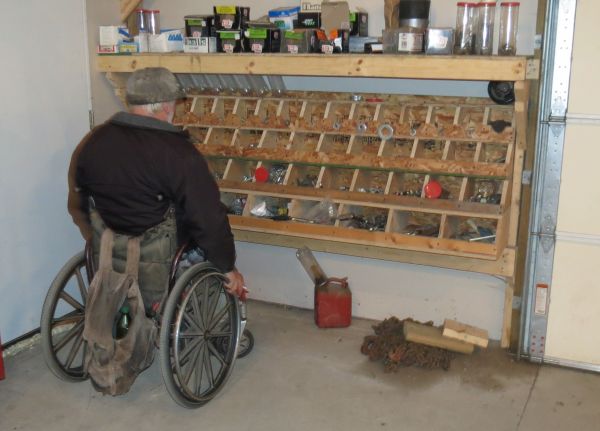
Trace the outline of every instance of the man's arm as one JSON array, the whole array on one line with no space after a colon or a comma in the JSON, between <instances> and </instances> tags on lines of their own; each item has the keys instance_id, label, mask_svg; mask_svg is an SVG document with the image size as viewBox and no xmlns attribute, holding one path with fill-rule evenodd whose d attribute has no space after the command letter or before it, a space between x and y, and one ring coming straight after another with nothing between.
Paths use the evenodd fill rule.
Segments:
<instances>
[{"instance_id":1,"label":"man's arm","mask_svg":"<svg viewBox=\"0 0 600 431\"><path fill-rule=\"evenodd\" d=\"M77 171L79 156L83 148L93 132L89 132L82 140L75 149L72 155L68 172L68 196L67 209L73 220L80 230L81 234L86 241L90 240L92 235L92 229L89 218L87 203L87 199L79 189L77 183Z\"/></svg>"},{"instance_id":2,"label":"man's arm","mask_svg":"<svg viewBox=\"0 0 600 431\"><path fill-rule=\"evenodd\" d=\"M207 259L217 266L224 273L235 271L235 246L225 207L220 200L220 192L205 160L199 152L191 145L177 145L177 148L171 148L166 150L165 165L162 172L170 197L183 212L183 222L185 227L198 246L202 248L205 253Z\"/></svg>"}]
</instances>

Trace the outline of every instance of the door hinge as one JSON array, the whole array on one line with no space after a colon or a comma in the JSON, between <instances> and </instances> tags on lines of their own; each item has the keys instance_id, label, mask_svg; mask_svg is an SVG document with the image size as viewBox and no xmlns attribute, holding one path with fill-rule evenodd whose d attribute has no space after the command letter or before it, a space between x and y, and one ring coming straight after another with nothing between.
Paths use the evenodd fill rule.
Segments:
<instances>
[{"instance_id":1,"label":"door hinge","mask_svg":"<svg viewBox=\"0 0 600 431\"><path fill-rule=\"evenodd\" d=\"M532 171L530 170L524 170L522 173L522 185L531 185L532 175Z\"/></svg>"},{"instance_id":2,"label":"door hinge","mask_svg":"<svg viewBox=\"0 0 600 431\"><path fill-rule=\"evenodd\" d=\"M89 110L88 113L89 124L89 128L91 131L94 127L95 126L94 121L94 114L93 110Z\"/></svg>"},{"instance_id":3,"label":"door hinge","mask_svg":"<svg viewBox=\"0 0 600 431\"><path fill-rule=\"evenodd\" d=\"M519 310L521 309L522 299L520 296L513 296L512 305L512 309L515 310Z\"/></svg>"}]
</instances>

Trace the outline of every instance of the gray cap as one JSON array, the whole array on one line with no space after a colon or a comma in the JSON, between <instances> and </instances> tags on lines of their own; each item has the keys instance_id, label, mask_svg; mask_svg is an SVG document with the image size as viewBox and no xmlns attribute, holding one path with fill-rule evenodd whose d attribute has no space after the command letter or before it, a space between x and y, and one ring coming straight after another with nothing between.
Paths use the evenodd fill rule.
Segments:
<instances>
[{"instance_id":1,"label":"gray cap","mask_svg":"<svg viewBox=\"0 0 600 431\"><path fill-rule=\"evenodd\" d=\"M129 104L134 105L142 105L163 102L173 101L185 97L185 93L176 78L175 75L165 68L158 67L156 68L148 68L137 70L131 74L127 81L126 90L126 99Z\"/></svg>"}]
</instances>

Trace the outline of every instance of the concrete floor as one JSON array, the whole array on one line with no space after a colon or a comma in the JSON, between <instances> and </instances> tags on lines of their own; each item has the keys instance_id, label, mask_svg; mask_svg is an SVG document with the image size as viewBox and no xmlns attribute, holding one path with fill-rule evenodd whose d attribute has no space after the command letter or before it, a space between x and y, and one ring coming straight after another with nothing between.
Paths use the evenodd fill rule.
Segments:
<instances>
[{"instance_id":1,"label":"concrete floor","mask_svg":"<svg viewBox=\"0 0 600 431\"><path fill-rule=\"evenodd\" d=\"M170 398L163 386L158 361L140 376L128 394L115 398L98 394L88 382L75 384L59 381L46 369L39 345L6 359L7 380L0 382L0 430L192 430L320 430L487 430L600 430L600 376L565 369L514 362L498 348L477 352L472 357L459 356L454 360L450 371L403 369L394 374L385 374L381 364L369 362L359 351L363 337L371 332L372 321L356 320L350 329L320 330L313 325L311 312L254 302L248 305L251 329L256 337L256 346L249 356L238 361L232 376L219 396L197 411L179 408Z\"/></svg>"}]
</instances>

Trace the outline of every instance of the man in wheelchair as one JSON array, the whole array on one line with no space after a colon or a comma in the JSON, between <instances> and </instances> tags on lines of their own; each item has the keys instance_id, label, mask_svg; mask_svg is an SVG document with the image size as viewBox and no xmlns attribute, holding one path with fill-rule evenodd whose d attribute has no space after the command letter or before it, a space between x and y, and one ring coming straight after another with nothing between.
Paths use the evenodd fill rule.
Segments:
<instances>
[{"instance_id":1,"label":"man in wheelchair","mask_svg":"<svg viewBox=\"0 0 600 431\"><path fill-rule=\"evenodd\" d=\"M127 81L126 96L130 111L118 113L88 134L74 151L69 169L69 187L68 210L86 241L92 241L97 260L101 233L107 226L118 234L115 238L114 267L119 271L124 269L127 243L126 236L141 236L141 257L139 273L139 285L146 309L152 309L163 298L173 257L179 245L189 241L198 246L205 258L225 274L227 281L224 286L229 293L239 296L245 292L243 275L235 268L235 246L225 207L221 202L218 187L210 172L206 161L190 141L188 134L172 124L177 100L186 96L174 75L164 68L147 68L133 73Z\"/></svg>"}]
</instances>

